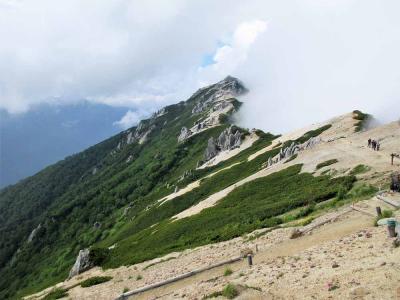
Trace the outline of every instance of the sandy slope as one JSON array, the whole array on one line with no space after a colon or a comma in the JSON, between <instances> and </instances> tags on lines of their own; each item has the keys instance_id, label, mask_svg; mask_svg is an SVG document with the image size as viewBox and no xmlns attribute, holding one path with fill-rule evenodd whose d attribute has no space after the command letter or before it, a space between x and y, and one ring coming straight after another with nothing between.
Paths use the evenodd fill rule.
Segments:
<instances>
[{"instance_id":1,"label":"sandy slope","mask_svg":"<svg viewBox=\"0 0 400 300\"><path fill-rule=\"evenodd\" d=\"M236 256L245 248L259 249L254 258L254 266L250 269L244 260L229 266L234 272L229 276L223 276L225 267L216 268L193 277L142 294L131 299L201 299L206 295L222 289L227 283L246 285L261 288L261 292L252 290L244 291L240 299L396 299L397 290L400 289L400 248L392 248L391 244L392 240L387 237L386 227L372 227L373 218L355 211L348 212L348 206L315 219L314 223L334 217L334 221L315 229L311 233L297 239L289 239L291 228L278 229L252 240L241 238L171 254L166 257L128 267L122 267L104 272L97 268L89 271L71 280L60 284L60 286L68 287L85 278L100 274L113 276L112 281L88 288L74 287L69 292L71 299L115 299L125 287L131 290L170 278L186 272ZM377 204L385 206L374 199L356 204L364 210L373 213ZM331 292L327 287L330 283L339 286ZM138 274L143 276L143 280L135 280ZM146 269L144 268L155 262L160 262ZM176 257L174 260L163 261L170 257ZM337 268L331 267L336 264Z\"/></svg>"},{"instance_id":2,"label":"sandy slope","mask_svg":"<svg viewBox=\"0 0 400 300\"><path fill-rule=\"evenodd\" d=\"M365 181L380 185L387 184L388 180L388 175L399 168L400 164L399 159L394 166L390 166L390 154L394 152L399 152L400 148L400 126L398 122L394 122L360 133L354 133L354 120L351 114L349 114L330 120L327 124L332 124L332 127L321 135L323 142L311 149L306 150L299 153L297 158L287 163L281 162L270 167L264 169L214 194L197 204L181 212L172 218L180 219L191 216L200 212L204 209L214 206L219 200L223 198L237 187L253 180L281 170L295 164L303 163L302 172L315 172L317 164L332 159L337 159L339 163L326 167L322 168L316 172L317 175L328 169L334 169L337 175L347 174L357 165L362 164L370 167L370 171L364 174L360 175ZM275 141L273 145L291 139L296 138L307 132L311 128L306 128L295 133L284 136ZM379 139L381 144L381 152L374 151L367 147L367 142L368 138ZM253 159L258 155L271 149L272 145L270 145L249 158ZM312 126L318 128L321 124Z\"/></svg>"}]
</instances>

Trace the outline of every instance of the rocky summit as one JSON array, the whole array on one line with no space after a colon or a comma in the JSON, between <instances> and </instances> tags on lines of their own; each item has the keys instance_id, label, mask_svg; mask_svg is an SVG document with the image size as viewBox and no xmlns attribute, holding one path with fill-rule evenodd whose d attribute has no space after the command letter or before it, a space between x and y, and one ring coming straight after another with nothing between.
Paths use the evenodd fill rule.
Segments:
<instances>
[{"instance_id":1,"label":"rocky summit","mask_svg":"<svg viewBox=\"0 0 400 300\"><path fill-rule=\"evenodd\" d=\"M234 115L241 107L240 97L248 91L239 79L229 76L220 82L201 88L185 101L164 107L137 125L81 152L68 157L32 176L0 191L0 299L129 299L206 299L210 298L271 299L397 299L399 290L399 206L398 178L400 139L400 126L398 121L371 127L369 122L374 117L358 110L283 135L254 129L250 131L234 123Z\"/></svg>"}]
</instances>

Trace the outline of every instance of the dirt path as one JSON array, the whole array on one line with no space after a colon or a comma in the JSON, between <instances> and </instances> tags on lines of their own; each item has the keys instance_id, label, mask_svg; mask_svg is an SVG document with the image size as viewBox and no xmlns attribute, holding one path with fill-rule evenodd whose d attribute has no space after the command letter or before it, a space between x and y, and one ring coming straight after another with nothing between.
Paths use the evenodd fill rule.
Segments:
<instances>
[{"instance_id":1,"label":"dirt path","mask_svg":"<svg viewBox=\"0 0 400 300\"><path fill-rule=\"evenodd\" d=\"M372 225L371 218L351 212L351 216L337 222L323 226L313 231L311 235L307 235L296 239L287 240L276 245L266 250L258 252L254 258L254 266L283 256L292 256L311 247L330 241L337 240ZM222 276L224 270L227 266L216 268L197 275L169 285L136 295L134 299L156 299L160 297L172 296L175 291L191 285L195 285L202 281L211 281L216 278ZM246 261L242 261L228 266L235 272L248 268Z\"/></svg>"}]
</instances>

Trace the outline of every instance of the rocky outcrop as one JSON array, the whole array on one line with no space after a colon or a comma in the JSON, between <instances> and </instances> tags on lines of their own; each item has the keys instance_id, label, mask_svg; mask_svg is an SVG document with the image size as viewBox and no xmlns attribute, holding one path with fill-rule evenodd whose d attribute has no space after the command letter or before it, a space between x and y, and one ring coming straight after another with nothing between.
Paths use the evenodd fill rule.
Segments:
<instances>
[{"instance_id":1,"label":"rocky outcrop","mask_svg":"<svg viewBox=\"0 0 400 300\"><path fill-rule=\"evenodd\" d=\"M41 224L40 224L34 229L33 229L28 238L27 242L30 243L31 243L37 234L38 232L41 228Z\"/></svg>"},{"instance_id":2,"label":"rocky outcrop","mask_svg":"<svg viewBox=\"0 0 400 300\"><path fill-rule=\"evenodd\" d=\"M218 138L218 144L221 149L221 151L230 150L231 150L240 146L242 141L242 135L240 131L235 127L234 126L230 126L230 127L222 132Z\"/></svg>"},{"instance_id":3,"label":"rocky outcrop","mask_svg":"<svg viewBox=\"0 0 400 300\"><path fill-rule=\"evenodd\" d=\"M208 140L208 144L204 154L204 160L207 161L211 159L216 156L219 152L220 150L214 138L212 137Z\"/></svg>"},{"instance_id":4,"label":"rocky outcrop","mask_svg":"<svg viewBox=\"0 0 400 300\"><path fill-rule=\"evenodd\" d=\"M235 98L247 91L239 80L229 76L228 77L216 84L201 89L194 94L187 102L194 101L194 105L192 109L192 115L200 114L201 116L190 129L182 127L180 135L178 137L178 141L181 142L190 137L204 130L221 124L221 115L230 115L236 111L236 107L238 102Z\"/></svg>"},{"instance_id":5,"label":"rocky outcrop","mask_svg":"<svg viewBox=\"0 0 400 300\"><path fill-rule=\"evenodd\" d=\"M186 127L182 127L180 134L178 137L178 142L182 142L183 141L189 137L191 136L192 132L188 129Z\"/></svg>"},{"instance_id":6,"label":"rocky outcrop","mask_svg":"<svg viewBox=\"0 0 400 300\"><path fill-rule=\"evenodd\" d=\"M287 147L283 148L281 148L280 153L273 157L270 157L266 163L264 163L263 167L269 167L283 160L289 159L290 158L294 155L302 151L312 148L321 142L321 138L319 137L312 137L304 143L302 144L297 144L293 142Z\"/></svg>"},{"instance_id":7,"label":"rocky outcrop","mask_svg":"<svg viewBox=\"0 0 400 300\"><path fill-rule=\"evenodd\" d=\"M201 113L214 106L214 111L222 108L227 103L219 103L215 106L213 104L219 101L225 100L236 97L243 94L247 91L241 82L237 79L233 77L229 76L216 84L201 89L194 94L191 98L198 98L197 102L192 111L193 114L197 114Z\"/></svg>"},{"instance_id":8,"label":"rocky outcrop","mask_svg":"<svg viewBox=\"0 0 400 300\"><path fill-rule=\"evenodd\" d=\"M236 148L240 147L242 142L242 138L243 134L239 131L237 127L231 126L226 129L221 133L217 139L215 139L212 137L208 140L208 144L204 154L204 161L208 161L218 155L222 151L229 151Z\"/></svg>"},{"instance_id":9,"label":"rocky outcrop","mask_svg":"<svg viewBox=\"0 0 400 300\"><path fill-rule=\"evenodd\" d=\"M151 118L153 118L151 119L157 118L161 116L166 114L167 113L167 109L165 107L161 109L152 114Z\"/></svg>"},{"instance_id":10,"label":"rocky outcrop","mask_svg":"<svg viewBox=\"0 0 400 300\"><path fill-rule=\"evenodd\" d=\"M188 169L190 170L186 170L178 179L178 182L182 181L188 177L192 175L192 170Z\"/></svg>"},{"instance_id":11,"label":"rocky outcrop","mask_svg":"<svg viewBox=\"0 0 400 300\"><path fill-rule=\"evenodd\" d=\"M90 251L87 247L86 249L80 250L75 262L69 273L69 277L67 278L71 278L95 266L90 260Z\"/></svg>"}]
</instances>

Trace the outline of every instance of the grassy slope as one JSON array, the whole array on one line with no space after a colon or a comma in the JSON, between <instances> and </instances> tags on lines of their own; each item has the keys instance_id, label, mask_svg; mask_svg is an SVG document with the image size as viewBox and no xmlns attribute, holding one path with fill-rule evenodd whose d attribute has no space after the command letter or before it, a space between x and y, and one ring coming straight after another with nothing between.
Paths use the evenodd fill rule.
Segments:
<instances>
[{"instance_id":1,"label":"grassy slope","mask_svg":"<svg viewBox=\"0 0 400 300\"><path fill-rule=\"evenodd\" d=\"M237 188L220 201L215 207L209 208L196 215L173 222L166 220L151 228L146 229L119 242L117 247L112 251L110 260L104 265L108 267L114 267L124 264L131 264L153 258L171 252L206 244L230 239L260 228L273 226L280 223L280 219L274 217L301 206L313 203L317 203L335 197L340 188L350 189L354 181L354 177L344 177L332 179L327 176L315 177L308 173L299 174L302 165L295 165L284 170L255 180Z\"/></svg>"},{"instance_id":2,"label":"grassy slope","mask_svg":"<svg viewBox=\"0 0 400 300\"><path fill-rule=\"evenodd\" d=\"M109 246L118 242L118 246L112 252L111 259L104 265L108 267L115 267L123 264L136 262L141 260L130 254L142 251L144 249L136 250L136 245L146 243L140 238L142 233L145 239L149 238L149 230L152 232L153 229L146 229L155 224L163 221L168 223L168 219L178 213L203 200L214 193L219 191L253 174L261 169L262 164L272 157L279 153L281 148L276 148L264 153L249 162L246 158L251 154L261 149L260 145L269 145L273 137L269 135L265 135L259 142L235 157L214 167L208 168L202 171L203 175L234 163L240 162L240 163L209 178L202 179L200 186L185 194L175 198L161 205L152 207L148 210L141 213L130 223L126 224L119 233L112 237L101 242L100 246ZM305 137L310 138L318 135L331 126L325 126L316 130L308 132L295 142L303 142ZM156 253L147 250L146 259L152 258L158 255L169 253L158 245ZM228 221L221 215L220 220L222 223ZM191 247L198 244L187 243L187 247ZM170 251L183 248L173 246ZM336 179L332 179L332 186L337 189L334 183ZM323 177L326 181L330 181L329 177ZM277 191L277 199L281 197ZM300 200L300 205L305 205ZM205 243L210 242L206 238ZM284 206L287 204L282 200ZM302 174L301 177L306 176Z\"/></svg>"}]
</instances>

